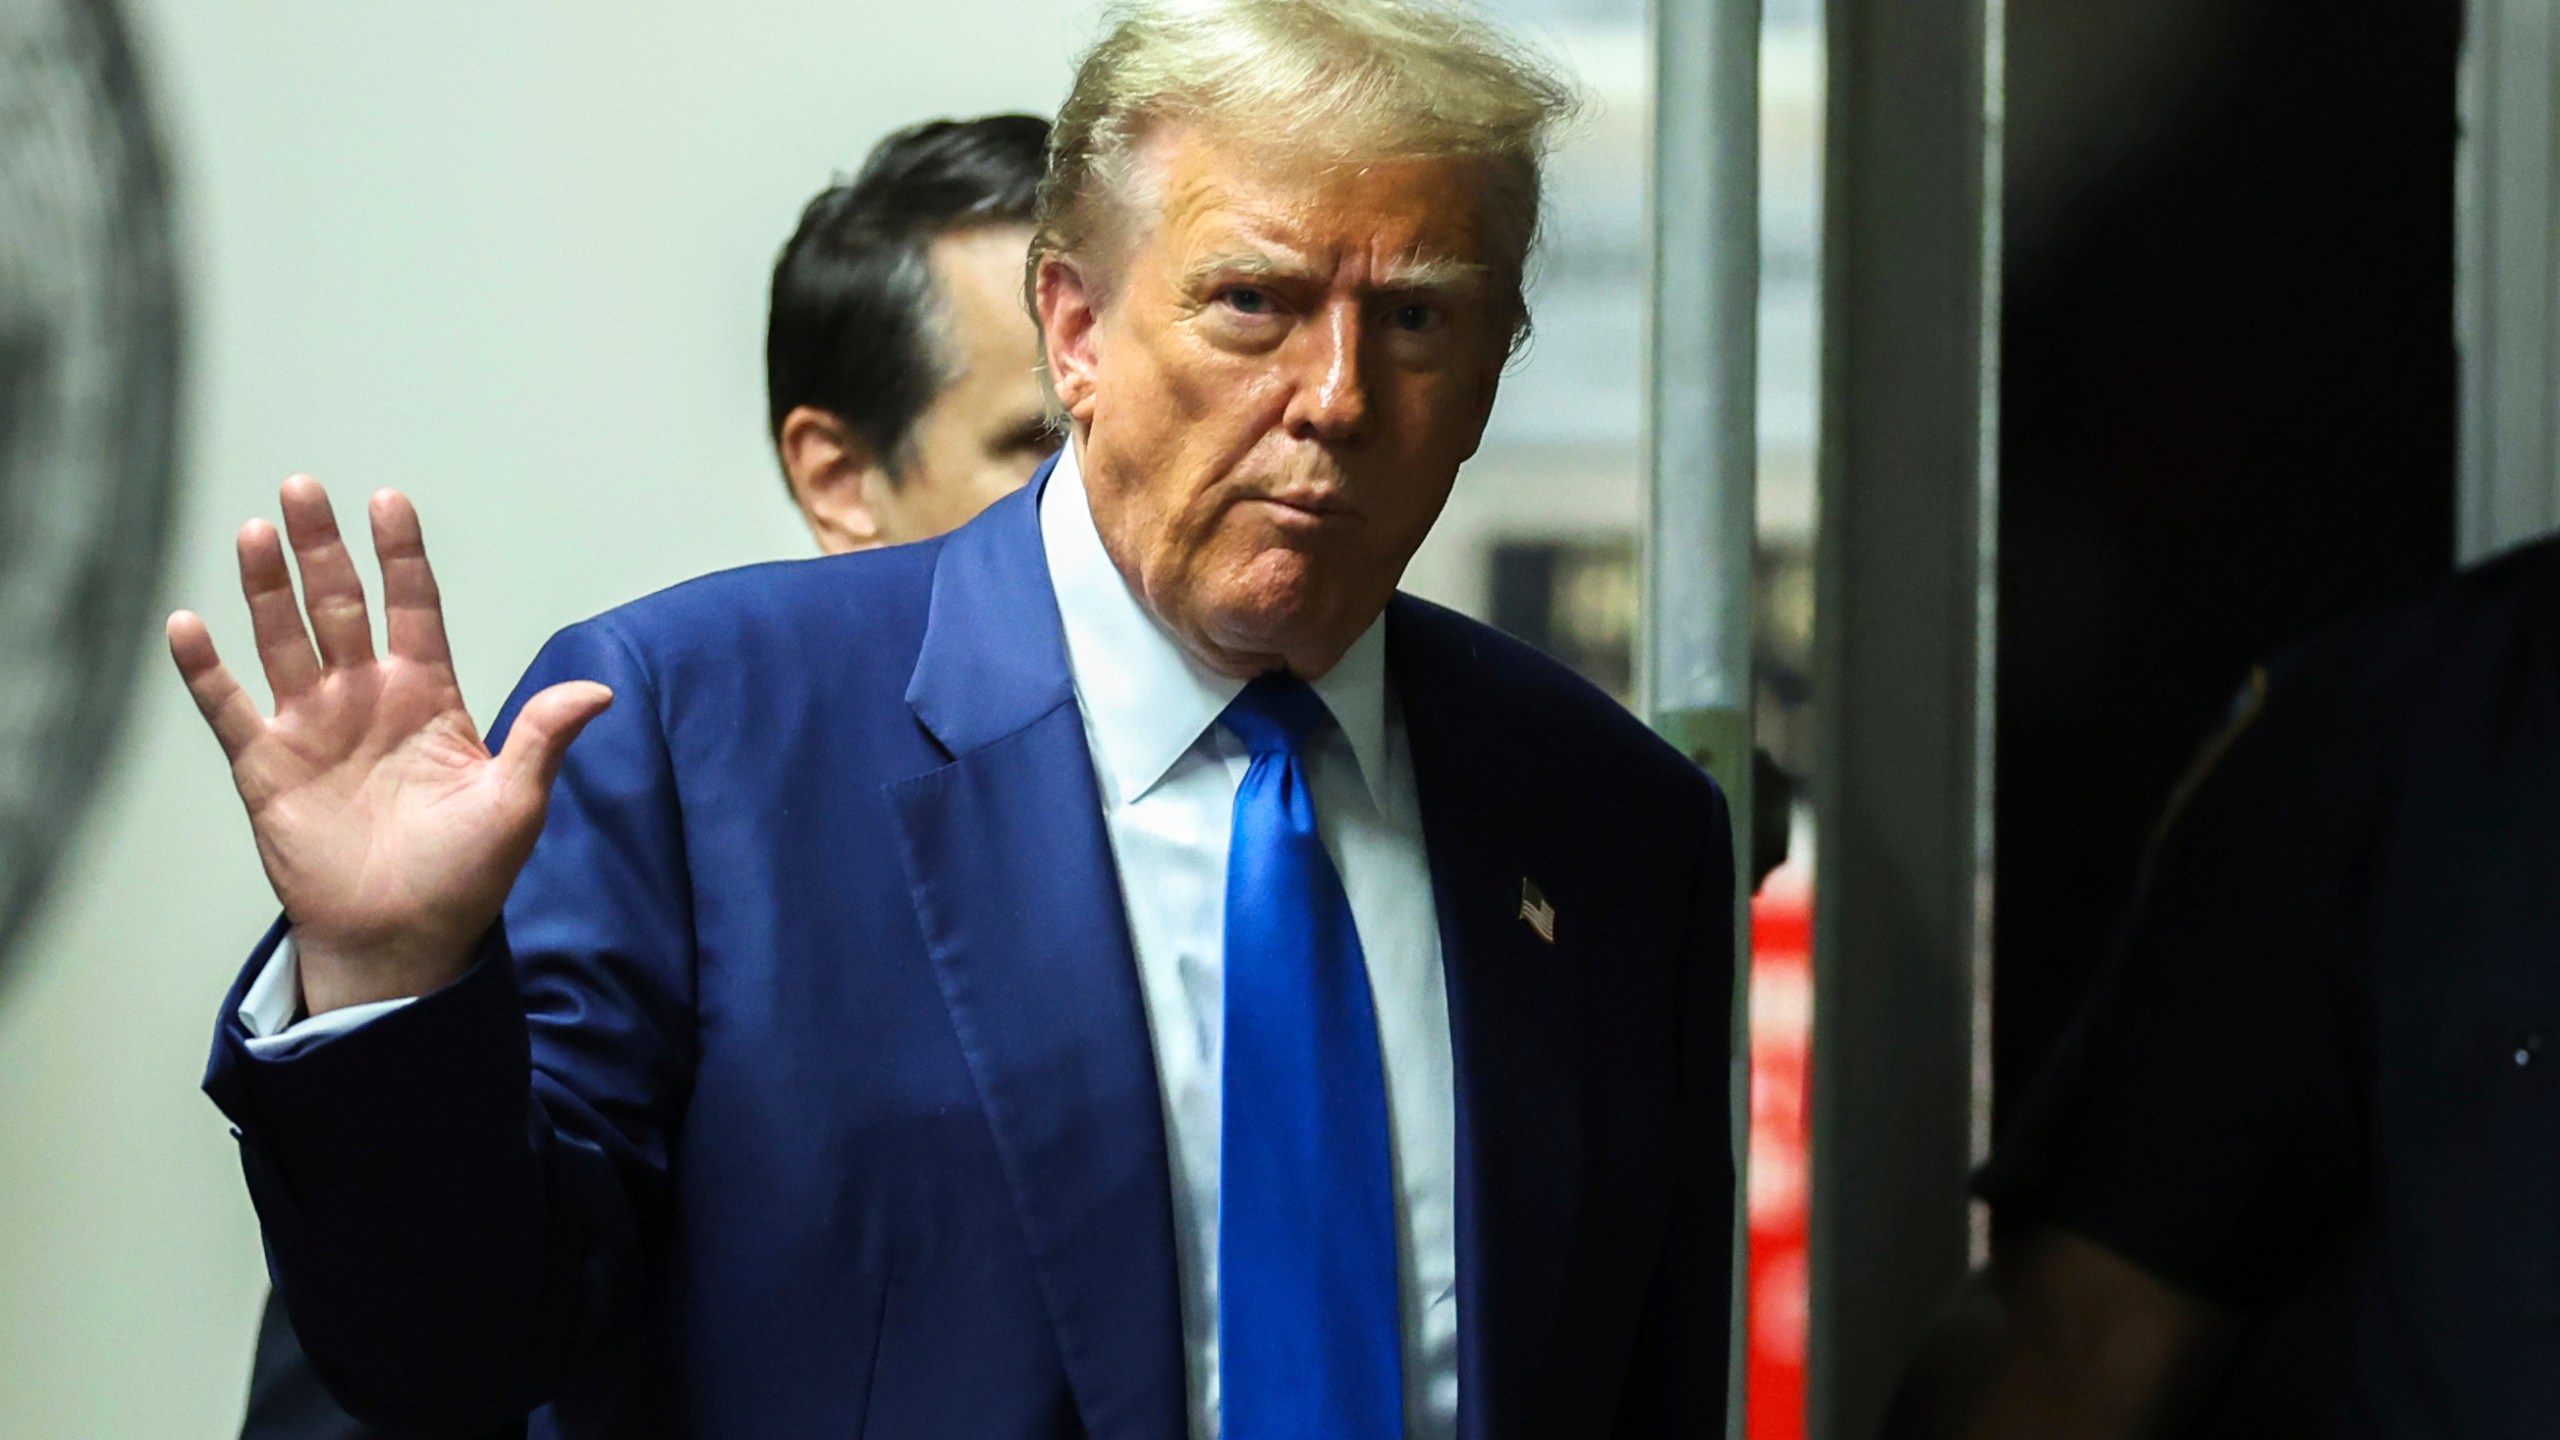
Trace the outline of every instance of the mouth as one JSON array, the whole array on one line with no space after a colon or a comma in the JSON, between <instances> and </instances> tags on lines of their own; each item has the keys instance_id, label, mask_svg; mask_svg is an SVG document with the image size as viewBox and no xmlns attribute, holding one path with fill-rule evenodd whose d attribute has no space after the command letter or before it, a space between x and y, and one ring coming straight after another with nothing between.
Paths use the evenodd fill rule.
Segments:
<instances>
[{"instance_id":1,"label":"mouth","mask_svg":"<svg viewBox=\"0 0 2560 1440\"><path fill-rule=\"evenodd\" d=\"M1352 512L1340 490L1286 490L1285 491L1251 496L1247 499L1296 515L1313 519L1323 519L1347 516Z\"/></svg>"}]
</instances>

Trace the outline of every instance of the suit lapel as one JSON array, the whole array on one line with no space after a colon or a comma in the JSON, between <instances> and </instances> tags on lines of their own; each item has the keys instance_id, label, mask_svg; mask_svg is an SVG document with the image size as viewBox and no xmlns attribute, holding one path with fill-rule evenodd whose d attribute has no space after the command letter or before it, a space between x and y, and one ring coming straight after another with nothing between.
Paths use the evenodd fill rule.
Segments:
<instances>
[{"instance_id":1,"label":"suit lapel","mask_svg":"<svg viewBox=\"0 0 2560 1440\"><path fill-rule=\"evenodd\" d=\"M1544 1434L1551 1329L1566 1295L1566 1267L1581 1196L1581 1094L1578 1026L1558 1021L1576 1012L1565 956L1520 919L1521 885L1535 858L1533 825L1502 806L1496 777L1524 757L1480 754L1471 740L1499 696L1485 694L1450 646L1433 644L1424 607L1400 595L1389 609L1389 666L1405 716L1440 927L1451 1016L1456 1090L1460 1353L1460 1433L1464 1440L1504 1440Z\"/></svg>"},{"instance_id":2,"label":"suit lapel","mask_svg":"<svg viewBox=\"0 0 2560 1440\"><path fill-rule=\"evenodd\" d=\"M939 983L999 1151L1085 1431L1099 1440L1177 1440L1188 1427L1168 1172L1160 1092L1119 888L1040 541L1036 504L1046 473L950 538L937 562L928 628L907 698L919 719L953 758L947 766L888 787L919 919Z\"/></svg>"}]
</instances>

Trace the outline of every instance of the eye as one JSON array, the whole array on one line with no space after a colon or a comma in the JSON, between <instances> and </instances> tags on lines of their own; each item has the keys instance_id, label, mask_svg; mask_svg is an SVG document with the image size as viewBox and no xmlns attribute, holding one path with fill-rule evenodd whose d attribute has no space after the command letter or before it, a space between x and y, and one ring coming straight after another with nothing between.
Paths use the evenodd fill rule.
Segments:
<instances>
[{"instance_id":1,"label":"eye","mask_svg":"<svg viewBox=\"0 0 2560 1440\"><path fill-rule=\"evenodd\" d=\"M1238 285L1226 287L1216 297L1230 308L1242 314L1259 315L1270 313L1275 307L1272 297L1268 291L1256 286Z\"/></svg>"},{"instance_id":2,"label":"eye","mask_svg":"<svg viewBox=\"0 0 2560 1440\"><path fill-rule=\"evenodd\" d=\"M1442 317L1437 308L1427 303L1417 301L1400 303L1390 309L1387 318L1391 327L1401 331L1419 333L1435 328Z\"/></svg>"}]
</instances>

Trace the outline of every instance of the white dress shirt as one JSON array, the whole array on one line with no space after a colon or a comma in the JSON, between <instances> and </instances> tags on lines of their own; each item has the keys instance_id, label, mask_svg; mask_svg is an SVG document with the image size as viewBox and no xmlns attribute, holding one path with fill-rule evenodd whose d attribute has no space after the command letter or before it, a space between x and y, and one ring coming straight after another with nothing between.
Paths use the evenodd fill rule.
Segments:
<instances>
[{"instance_id":1,"label":"white dress shirt","mask_svg":"<svg viewBox=\"0 0 2560 1440\"><path fill-rule=\"evenodd\" d=\"M1218 1436L1217 1243L1219 1221L1225 884L1233 802L1250 760L1242 744L1216 720L1244 683L1200 667L1139 603L1101 544L1072 444L1062 453L1039 504L1043 543L1126 911L1160 1081L1166 1125L1192 1436ZM1322 837L1344 884L1370 977L1389 1103L1409 1440L1450 1440L1455 1435L1457 1327L1454 1066L1440 940L1408 745L1386 677L1384 623L1378 621L1313 688L1337 722L1310 739L1305 757ZM247 992L240 1010L253 1055L290 1054L410 1002L398 999L294 1021L300 987L290 938Z\"/></svg>"},{"instance_id":2,"label":"white dress shirt","mask_svg":"<svg viewBox=\"0 0 2560 1440\"><path fill-rule=\"evenodd\" d=\"M1250 763L1246 749L1217 719L1245 682L1201 668L1139 603L1102 547L1072 445L1062 454L1040 503L1043 540L1129 921L1165 1106L1194 1439L1218 1435L1217 1267L1222 1113L1223 937L1227 861L1234 799ZM1387 683L1382 619L1313 688L1336 720L1308 743L1306 758L1320 831L1344 884L1371 981L1390 1107L1409 1440L1447 1440L1456 1433L1455 1131L1452 1044L1437 922L1408 745Z\"/></svg>"}]
</instances>

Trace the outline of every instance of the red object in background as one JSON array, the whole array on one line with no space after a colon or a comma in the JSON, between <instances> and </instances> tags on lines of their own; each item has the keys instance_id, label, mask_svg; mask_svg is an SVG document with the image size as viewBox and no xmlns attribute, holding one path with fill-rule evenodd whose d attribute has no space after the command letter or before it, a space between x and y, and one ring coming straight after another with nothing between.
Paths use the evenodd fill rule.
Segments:
<instances>
[{"instance_id":1,"label":"red object in background","mask_svg":"<svg viewBox=\"0 0 2560 1440\"><path fill-rule=\"evenodd\" d=\"M1770 875L1753 903L1750 1008L1751 1110L1748 1169L1749 1247L1745 1366L1748 1440L1801 1440L1805 1433L1805 1362L1807 1329L1808 1141L1808 1061L1813 1002L1810 945L1810 889L1803 869L1793 863Z\"/></svg>"}]
</instances>

